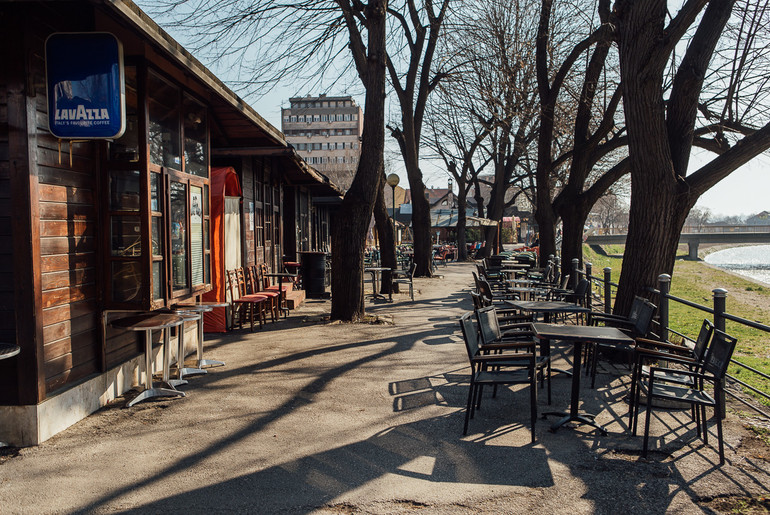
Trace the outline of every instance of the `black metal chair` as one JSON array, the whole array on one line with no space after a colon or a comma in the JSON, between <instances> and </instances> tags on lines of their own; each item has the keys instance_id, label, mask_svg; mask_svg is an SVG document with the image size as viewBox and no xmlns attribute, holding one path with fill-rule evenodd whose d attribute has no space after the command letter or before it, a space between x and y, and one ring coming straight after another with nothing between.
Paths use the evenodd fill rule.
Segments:
<instances>
[{"instance_id":1,"label":"black metal chair","mask_svg":"<svg viewBox=\"0 0 770 515\"><path fill-rule=\"evenodd\" d=\"M484 386L528 384L530 392L530 401L531 437L534 444L536 438L535 429L537 414L536 356L533 344L526 342L506 344L499 349L500 353L492 354L483 354L479 342L479 332L473 320L473 312L468 312L461 317L460 324L471 368L470 385L468 395L463 434L467 435L469 421L480 406ZM520 350L525 352L511 353L510 350Z\"/></svg>"},{"instance_id":2,"label":"black metal chair","mask_svg":"<svg viewBox=\"0 0 770 515\"><path fill-rule=\"evenodd\" d=\"M408 271L404 272L399 272L397 271L392 273L392 283L397 284L407 284L409 287L409 292L411 300L414 301L414 295L413 278L416 268L416 263L410 263Z\"/></svg>"},{"instance_id":3,"label":"black metal chair","mask_svg":"<svg viewBox=\"0 0 770 515\"><path fill-rule=\"evenodd\" d=\"M714 330L713 337L701 367L696 371L676 370L677 374L689 375L692 381L692 386L679 386L670 384L660 378L671 369L655 366L650 367L648 382L641 384L647 397L647 412L642 455L646 458L648 450L650 421L652 410L667 409L655 404L654 399L691 404L695 409L698 437L702 435L704 443L708 445L708 430L706 422L706 407L713 407L717 429L720 464L724 464L724 448L722 424L723 407L719 401L722 395L724 378L737 341L736 339L719 330ZM713 385L714 395L709 394L704 387L705 383ZM676 358L667 358L669 362L676 362ZM685 366L691 363L684 361ZM703 426L701 431L701 421Z\"/></svg>"},{"instance_id":4,"label":"black metal chair","mask_svg":"<svg viewBox=\"0 0 770 515\"><path fill-rule=\"evenodd\" d=\"M714 326L708 319L704 319L698 335L694 342L693 348L668 342L663 342L641 338L636 338L635 357L635 364L632 376L630 398L631 404L629 424L632 434L636 434L638 406L640 389L638 383L649 378L650 363L655 363L659 361L667 361L672 358L676 359L677 363L685 363L684 369L688 371L696 371L701 366L714 331ZM679 369L670 368L665 371L659 372L658 376L661 381L690 387L694 385L692 377L686 373L680 373Z\"/></svg>"},{"instance_id":5,"label":"black metal chair","mask_svg":"<svg viewBox=\"0 0 770 515\"><path fill-rule=\"evenodd\" d=\"M527 342L535 349L541 347L536 359L536 368L542 388L546 379L548 386L548 404L551 405L551 365L550 348L542 345L541 341L537 339L530 323L511 324L507 326L505 332L499 324L499 318L495 307L491 306L475 310L481 336L481 352L505 348L505 344Z\"/></svg>"},{"instance_id":6,"label":"black metal chair","mask_svg":"<svg viewBox=\"0 0 770 515\"><path fill-rule=\"evenodd\" d=\"M650 301L641 297L635 297L629 316L625 319L616 316L594 315L590 317L593 326L602 323L607 326L616 327L633 338L641 338L646 337L649 331L655 311L657 307ZM633 370L634 348L628 345L595 344L591 346L592 357L590 361L591 365L591 387L594 388L597 368L598 355L603 349L628 354L629 370Z\"/></svg>"}]
</instances>

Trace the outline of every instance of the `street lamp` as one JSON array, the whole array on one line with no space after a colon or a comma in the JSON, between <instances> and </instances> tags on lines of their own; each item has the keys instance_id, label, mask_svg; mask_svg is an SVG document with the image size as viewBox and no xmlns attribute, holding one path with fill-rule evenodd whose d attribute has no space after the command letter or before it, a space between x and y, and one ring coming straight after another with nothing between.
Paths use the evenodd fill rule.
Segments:
<instances>
[{"instance_id":1,"label":"street lamp","mask_svg":"<svg viewBox=\"0 0 770 515\"><path fill-rule=\"evenodd\" d=\"M393 227L394 245L395 247L396 237L395 212L395 187L399 184L400 178L397 174L392 173L387 176L386 181L388 185L392 187L392 215Z\"/></svg>"},{"instance_id":2,"label":"street lamp","mask_svg":"<svg viewBox=\"0 0 770 515\"><path fill-rule=\"evenodd\" d=\"M394 254L396 258L396 261L398 261L396 246L397 244L395 216L395 187L400 183L400 178L396 173L392 173L387 176L386 181L388 185L392 187L392 220L393 230L394 250Z\"/></svg>"}]
</instances>

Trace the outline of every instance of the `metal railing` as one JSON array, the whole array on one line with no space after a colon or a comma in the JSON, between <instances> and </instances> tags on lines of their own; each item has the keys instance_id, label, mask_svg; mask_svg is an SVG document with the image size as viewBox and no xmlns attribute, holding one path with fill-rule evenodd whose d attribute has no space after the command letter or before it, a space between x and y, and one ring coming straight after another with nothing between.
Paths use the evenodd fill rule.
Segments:
<instances>
[{"instance_id":1,"label":"metal railing","mask_svg":"<svg viewBox=\"0 0 770 515\"><path fill-rule=\"evenodd\" d=\"M706 306L670 294L671 277L667 274L661 274L658 278L658 289L652 289L648 291L657 297L658 313L657 322L658 328L657 337L662 341L668 340L670 332L686 340L693 340L669 326L669 308L672 301L712 315L714 325L718 330L725 331L727 320L770 334L770 326L728 313L726 307L727 290L722 288L713 289L713 306ZM587 299L588 307L592 309L592 302L602 303L602 311L607 313L611 312L614 299L613 292L617 290L617 284L611 281L611 267L604 268L602 277L593 276L591 263L585 263L585 270L580 270L578 259L573 259L573 285L582 276L589 280L591 294ZM721 390L770 421L770 414L766 408L757 405L727 389ZM755 396L770 401L770 393L760 390L728 373L727 378L734 383L749 391ZM770 382L770 376L732 357L732 364ZM724 398L719 400L724 404Z\"/></svg>"}]
</instances>

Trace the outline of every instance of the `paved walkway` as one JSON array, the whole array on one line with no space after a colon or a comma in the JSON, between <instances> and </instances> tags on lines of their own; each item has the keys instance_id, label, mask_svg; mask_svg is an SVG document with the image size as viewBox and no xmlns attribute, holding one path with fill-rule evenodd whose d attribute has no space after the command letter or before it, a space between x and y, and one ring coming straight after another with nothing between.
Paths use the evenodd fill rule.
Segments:
<instances>
[{"instance_id":1,"label":"paved walkway","mask_svg":"<svg viewBox=\"0 0 770 515\"><path fill-rule=\"evenodd\" d=\"M467 387L467 358L456 321L470 306L471 265L450 263L441 279L416 279L416 302L401 293L393 304L369 305L369 313L392 316L394 324L331 324L317 320L330 307L326 301L309 301L289 319L254 333L244 332L211 338L206 355L227 361L227 366L190 380L187 398L143 403L126 410L120 401L39 446L0 454L0 513L93 513L116 512L169 513L524 513L630 513L699 512L704 500L726 496L768 495L770 480L769 454L732 415L726 423L727 465L719 469L717 453L694 438L694 425L678 426L687 413L656 421L654 447L663 446L665 452L654 452L650 461L639 460L641 437L629 438L625 429L627 379L603 374L597 390L583 389L584 403L610 431L606 437L584 427L548 432L548 421L538 421L537 444L530 444L527 393L507 390L485 401L466 438L461 436ZM554 377L554 406L567 406L569 379ZM539 411L545 411L545 395L541 395Z\"/></svg>"}]
</instances>

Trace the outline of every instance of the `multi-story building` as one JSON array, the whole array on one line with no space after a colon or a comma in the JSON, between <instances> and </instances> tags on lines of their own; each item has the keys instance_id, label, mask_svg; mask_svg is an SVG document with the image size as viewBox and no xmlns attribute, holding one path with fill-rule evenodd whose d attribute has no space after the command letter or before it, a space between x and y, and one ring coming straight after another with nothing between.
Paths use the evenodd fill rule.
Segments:
<instances>
[{"instance_id":1,"label":"multi-story building","mask_svg":"<svg viewBox=\"0 0 770 515\"><path fill-rule=\"evenodd\" d=\"M326 175L336 184L347 190L351 183L358 165L363 122L362 110L350 96L328 96L322 95L315 97L310 96L290 98L290 108L282 108L282 129L286 139L296 150L303 159L314 168Z\"/></svg>"}]
</instances>

